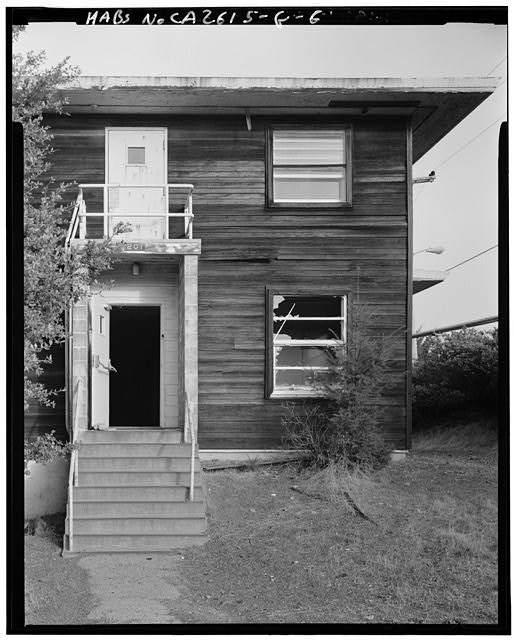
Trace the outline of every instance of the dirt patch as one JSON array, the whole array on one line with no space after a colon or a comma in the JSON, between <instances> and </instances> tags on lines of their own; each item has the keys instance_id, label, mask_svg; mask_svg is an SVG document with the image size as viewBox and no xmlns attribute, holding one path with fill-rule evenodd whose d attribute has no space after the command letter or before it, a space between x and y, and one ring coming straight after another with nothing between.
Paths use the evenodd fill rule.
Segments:
<instances>
[{"instance_id":1,"label":"dirt patch","mask_svg":"<svg viewBox=\"0 0 514 640\"><path fill-rule=\"evenodd\" d=\"M155 560L150 556L145 557L138 554L95 554L83 556L79 561L79 566L89 574L91 592L95 601L95 605L88 615L88 623L122 624L138 623L143 624L171 624L180 622L171 611L171 605L180 595L178 589L168 582L166 577L174 573L173 567L174 559L167 556Z\"/></svg>"},{"instance_id":2,"label":"dirt patch","mask_svg":"<svg viewBox=\"0 0 514 640\"><path fill-rule=\"evenodd\" d=\"M88 573L91 593L95 604L87 616L88 624L181 624L183 615L195 618L197 613L188 607L189 601L188 592L180 577L178 565L185 557L178 554L98 554L84 555L77 564ZM214 614L214 619L225 621L227 616Z\"/></svg>"}]
</instances>

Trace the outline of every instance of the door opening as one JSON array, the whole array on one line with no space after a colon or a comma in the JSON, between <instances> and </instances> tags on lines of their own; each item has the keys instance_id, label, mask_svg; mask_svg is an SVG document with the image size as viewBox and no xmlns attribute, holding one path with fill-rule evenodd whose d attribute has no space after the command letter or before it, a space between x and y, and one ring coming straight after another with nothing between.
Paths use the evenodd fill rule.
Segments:
<instances>
[{"instance_id":1,"label":"door opening","mask_svg":"<svg viewBox=\"0 0 514 640\"><path fill-rule=\"evenodd\" d=\"M113 306L110 315L110 359L117 372L110 375L109 414L110 427L160 427L160 306Z\"/></svg>"}]
</instances>

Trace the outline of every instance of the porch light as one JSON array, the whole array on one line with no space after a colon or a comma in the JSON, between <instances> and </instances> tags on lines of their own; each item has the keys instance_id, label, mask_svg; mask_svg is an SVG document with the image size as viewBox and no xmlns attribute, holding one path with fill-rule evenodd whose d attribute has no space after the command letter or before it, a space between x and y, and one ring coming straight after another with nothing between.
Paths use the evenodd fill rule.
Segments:
<instances>
[{"instance_id":1,"label":"porch light","mask_svg":"<svg viewBox=\"0 0 514 640\"><path fill-rule=\"evenodd\" d=\"M132 272L133 276L139 276L140 272L140 264L136 262L135 261L132 265Z\"/></svg>"}]
</instances>

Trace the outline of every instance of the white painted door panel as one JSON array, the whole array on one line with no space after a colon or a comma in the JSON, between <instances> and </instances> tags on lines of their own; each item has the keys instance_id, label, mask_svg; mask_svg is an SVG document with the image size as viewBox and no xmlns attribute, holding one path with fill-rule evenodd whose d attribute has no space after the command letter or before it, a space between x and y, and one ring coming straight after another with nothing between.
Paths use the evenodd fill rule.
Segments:
<instances>
[{"instance_id":1,"label":"white painted door panel","mask_svg":"<svg viewBox=\"0 0 514 640\"><path fill-rule=\"evenodd\" d=\"M91 375L92 397L92 426L103 428L109 428L109 378L111 366L109 358L109 332L110 328L109 315L110 307L101 295L94 295L91 304L92 341L91 345L92 353L92 368Z\"/></svg>"},{"instance_id":2,"label":"white painted door panel","mask_svg":"<svg viewBox=\"0 0 514 640\"><path fill-rule=\"evenodd\" d=\"M109 187L106 194L108 211L112 213L142 213L137 217L116 216L110 219L110 232L119 222L131 225L131 230L117 236L132 239L161 239L165 237L165 219L154 215L167 212L167 195L165 187L145 185L165 185L167 181L166 134L165 129L108 129L106 180L108 184L121 185L117 187Z\"/></svg>"}]
</instances>

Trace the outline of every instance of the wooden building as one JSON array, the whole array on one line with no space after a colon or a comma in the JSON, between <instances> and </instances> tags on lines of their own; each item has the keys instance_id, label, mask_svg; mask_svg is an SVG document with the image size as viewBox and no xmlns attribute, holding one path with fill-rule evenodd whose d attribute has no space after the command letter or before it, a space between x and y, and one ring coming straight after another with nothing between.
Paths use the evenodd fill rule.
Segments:
<instances>
[{"instance_id":1,"label":"wooden building","mask_svg":"<svg viewBox=\"0 0 514 640\"><path fill-rule=\"evenodd\" d=\"M412 277L412 165L494 90L495 79L360 79L83 77L65 91L68 115L46 114L54 136L53 177L76 184L77 201L70 225L70 245L81 247L89 240L112 236L117 224L129 224L114 238L120 245L120 259L105 279L115 281L70 310L68 347L60 362L68 400L49 416L37 409L26 418L29 436L58 423L81 442L78 469L94 477L97 486L130 468L102 453L99 442L115 451L117 434L126 442L190 443L183 455L195 455L195 442L203 459L268 454L283 448L280 418L284 401L310 397L309 377L325 364L323 352L334 335L346 340L349 316L356 299L376 309L371 331L390 336L392 354L389 366L392 381L383 399L382 429L393 450L409 450L411 438L409 391L412 293L434 283ZM100 535L114 526L91 521L92 548L112 548ZM172 434L162 442L160 432ZM110 469L100 467L98 455Z\"/></svg>"}]
</instances>

